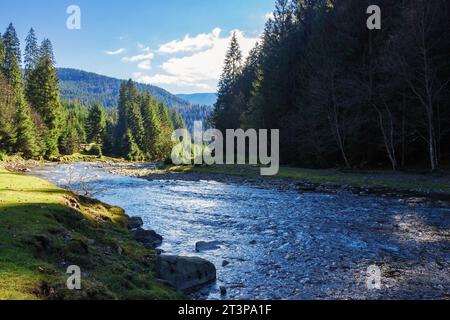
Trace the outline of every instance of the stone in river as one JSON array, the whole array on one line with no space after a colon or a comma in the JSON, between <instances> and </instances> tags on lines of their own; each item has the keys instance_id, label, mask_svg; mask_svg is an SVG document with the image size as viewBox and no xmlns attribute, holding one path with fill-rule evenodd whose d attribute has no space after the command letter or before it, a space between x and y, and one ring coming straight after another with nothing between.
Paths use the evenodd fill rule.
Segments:
<instances>
[{"instance_id":1,"label":"stone in river","mask_svg":"<svg viewBox=\"0 0 450 320\"><path fill-rule=\"evenodd\" d=\"M161 255L163 256L158 256L157 263L157 268L158 278L168 281L172 286L178 290L188 292L210 283L216 280L216 269L213 263L201 258L197 257L169 256Z\"/></svg>"},{"instance_id":2,"label":"stone in river","mask_svg":"<svg viewBox=\"0 0 450 320\"><path fill-rule=\"evenodd\" d=\"M145 224L144 223L141 217L130 217L128 220L128 228L129 230L133 230L141 227Z\"/></svg>"},{"instance_id":3,"label":"stone in river","mask_svg":"<svg viewBox=\"0 0 450 320\"><path fill-rule=\"evenodd\" d=\"M222 244L218 241L216 241L208 242L201 241L196 243L195 248L196 252L207 251L211 250L215 250L220 249L220 244Z\"/></svg>"},{"instance_id":4,"label":"stone in river","mask_svg":"<svg viewBox=\"0 0 450 320\"><path fill-rule=\"evenodd\" d=\"M152 230L145 230L140 227L132 231L133 237L134 235L135 240L141 243L146 247L152 249L154 249L158 247L162 244L163 238L163 237Z\"/></svg>"}]
</instances>

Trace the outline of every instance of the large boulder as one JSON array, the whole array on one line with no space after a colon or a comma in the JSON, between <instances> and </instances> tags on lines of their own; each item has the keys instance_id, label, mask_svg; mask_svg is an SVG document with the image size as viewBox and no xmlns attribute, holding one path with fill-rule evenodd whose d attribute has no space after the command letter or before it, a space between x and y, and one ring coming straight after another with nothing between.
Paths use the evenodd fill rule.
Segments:
<instances>
[{"instance_id":1,"label":"large boulder","mask_svg":"<svg viewBox=\"0 0 450 320\"><path fill-rule=\"evenodd\" d=\"M133 236L135 240L141 243L146 247L152 249L154 249L158 247L162 244L163 238L163 237L152 230L145 230L140 227L132 231Z\"/></svg>"},{"instance_id":2,"label":"large boulder","mask_svg":"<svg viewBox=\"0 0 450 320\"><path fill-rule=\"evenodd\" d=\"M157 266L158 278L159 278L168 282L176 289L181 291L188 292L210 283L216 280L216 269L213 263L201 258L197 257L169 256L162 255L157 258Z\"/></svg>"},{"instance_id":3,"label":"large boulder","mask_svg":"<svg viewBox=\"0 0 450 320\"><path fill-rule=\"evenodd\" d=\"M141 217L131 217L129 218L128 219L128 229L131 230L137 229L143 226L144 224L144 223Z\"/></svg>"}]
</instances>

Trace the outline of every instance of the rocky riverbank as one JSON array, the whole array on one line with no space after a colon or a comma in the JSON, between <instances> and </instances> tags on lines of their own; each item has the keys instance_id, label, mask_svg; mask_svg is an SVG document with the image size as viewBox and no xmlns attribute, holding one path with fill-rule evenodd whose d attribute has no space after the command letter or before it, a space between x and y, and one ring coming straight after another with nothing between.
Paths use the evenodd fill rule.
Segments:
<instances>
[{"instance_id":1,"label":"rocky riverbank","mask_svg":"<svg viewBox=\"0 0 450 320\"><path fill-rule=\"evenodd\" d=\"M367 185L354 185L342 182L329 182L315 183L289 178L270 177L239 175L208 172L182 171L168 171L163 169L159 169L153 164L126 164L124 163L118 166L114 165L109 168L109 172L114 174L126 176L143 178L149 180L173 180L196 181L215 181L225 183L232 183L261 188L276 189L282 191L293 191L301 193L308 193L313 192L330 194L345 193L350 193L364 196L367 195L374 195L384 197L393 197L398 198L407 203L422 204L437 207L442 207L446 208L450 207L450 193L442 192L435 192L398 189L391 187Z\"/></svg>"},{"instance_id":2,"label":"rocky riverbank","mask_svg":"<svg viewBox=\"0 0 450 320\"><path fill-rule=\"evenodd\" d=\"M168 255L163 255L161 250L156 249L163 243L163 237L152 230L146 230L142 228L144 223L141 217L128 217L128 228L132 233L135 240L149 249L155 250L158 254L156 266L156 270L159 281L179 291L187 293L192 292L199 288L216 280L216 268L210 261L196 257L188 257Z\"/></svg>"},{"instance_id":3,"label":"rocky riverbank","mask_svg":"<svg viewBox=\"0 0 450 320\"><path fill-rule=\"evenodd\" d=\"M142 229L142 219L127 216L122 209L59 188L47 181L23 174L30 172L30 167L39 164L27 162L0 163L0 257L0 299L95 299L175 299L182 298L184 293L210 282L216 278L215 266L206 260L182 257L162 256L156 248L162 243L163 238L155 232ZM71 290L66 287L66 268L72 265L78 266L81 271L82 290Z\"/></svg>"}]
</instances>

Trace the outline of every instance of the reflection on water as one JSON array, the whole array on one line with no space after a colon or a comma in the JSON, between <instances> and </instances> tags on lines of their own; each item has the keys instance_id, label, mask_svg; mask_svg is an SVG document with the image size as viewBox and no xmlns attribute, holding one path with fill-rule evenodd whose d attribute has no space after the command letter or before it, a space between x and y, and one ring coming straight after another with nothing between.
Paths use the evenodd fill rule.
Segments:
<instances>
[{"instance_id":1,"label":"reflection on water","mask_svg":"<svg viewBox=\"0 0 450 320\"><path fill-rule=\"evenodd\" d=\"M408 206L395 199L355 196L350 194L330 195L313 193L302 194L210 181L152 181L109 174L105 169L85 164L74 164L39 168L33 173L49 179L61 186L66 186L69 178L74 188L100 191L94 196L107 203L123 207L130 216L142 216L146 229L153 229L164 237L163 250L169 254L193 255L202 257L215 263L218 271L218 282L202 292L202 298L220 298L218 286L225 286L228 292L227 299L299 299L322 298L361 298L370 296L364 285L364 278L358 278L368 265L394 259L401 261L415 261L420 249L415 247L408 238L403 239L396 235L395 219L406 214L419 218L426 216L428 221L447 221L448 211L441 209ZM220 241L220 249L197 253L194 248L197 241ZM398 290L397 297L407 294ZM82 185L75 183L82 176Z\"/></svg>"}]
</instances>

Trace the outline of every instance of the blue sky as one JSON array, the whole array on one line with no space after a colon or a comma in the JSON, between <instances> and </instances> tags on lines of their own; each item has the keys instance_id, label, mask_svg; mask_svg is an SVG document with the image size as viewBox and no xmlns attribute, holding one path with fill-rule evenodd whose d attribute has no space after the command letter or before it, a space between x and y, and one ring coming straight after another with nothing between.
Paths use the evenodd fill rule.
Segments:
<instances>
[{"instance_id":1,"label":"blue sky","mask_svg":"<svg viewBox=\"0 0 450 320\"><path fill-rule=\"evenodd\" d=\"M130 78L162 87L174 93L211 92L215 91L229 37L233 30L237 32L244 54L249 51L263 31L265 22L274 6L274 0L116 0L112 1L102 0L17 0L0 3L0 29L2 33L9 22L13 22L23 45L24 39L30 27L34 28L39 38L48 37L53 43L58 66L77 68L123 79ZM69 30L65 25L69 16L66 12L69 5L77 5L81 10L81 30Z\"/></svg>"}]
</instances>

